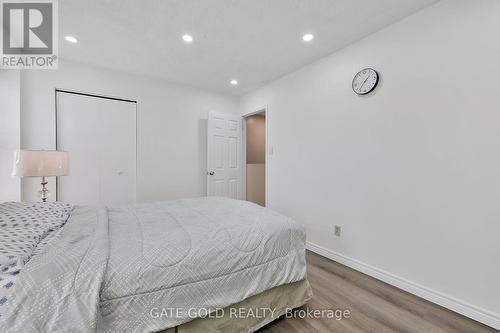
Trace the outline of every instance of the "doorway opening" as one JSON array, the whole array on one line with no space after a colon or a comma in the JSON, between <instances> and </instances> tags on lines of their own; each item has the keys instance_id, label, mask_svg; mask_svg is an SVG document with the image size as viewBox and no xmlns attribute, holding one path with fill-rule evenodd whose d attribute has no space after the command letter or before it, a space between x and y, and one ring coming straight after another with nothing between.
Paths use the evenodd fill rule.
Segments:
<instances>
[{"instance_id":1,"label":"doorway opening","mask_svg":"<svg viewBox=\"0 0 500 333\"><path fill-rule=\"evenodd\" d=\"M245 196L247 201L253 202L262 206L266 206L266 127L266 110L264 109L246 116L244 120L245 128L245 187Z\"/></svg>"}]
</instances>

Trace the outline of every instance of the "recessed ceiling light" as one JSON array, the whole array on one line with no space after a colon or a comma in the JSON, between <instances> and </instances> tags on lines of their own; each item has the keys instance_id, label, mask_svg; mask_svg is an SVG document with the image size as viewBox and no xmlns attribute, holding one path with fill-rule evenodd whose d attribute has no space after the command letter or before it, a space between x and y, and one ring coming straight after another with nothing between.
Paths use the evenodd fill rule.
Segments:
<instances>
[{"instance_id":1,"label":"recessed ceiling light","mask_svg":"<svg viewBox=\"0 0 500 333\"><path fill-rule=\"evenodd\" d=\"M238 83L238 81L233 79L233 80L230 81L230 84L233 85L237 85Z\"/></svg>"},{"instance_id":2,"label":"recessed ceiling light","mask_svg":"<svg viewBox=\"0 0 500 333\"><path fill-rule=\"evenodd\" d=\"M182 38L185 42L190 43L193 41L193 37L191 35L187 34L186 34L182 36Z\"/></svg>"},{"instance_id":3,"label":"recessed ceiling light","mask_svg":"<svg viewBox=\"0 0 500 333\"><path fill-rule=\"evenodd\" d=\"M302 38L304 40L302 41L308 42L312 41L314 39L314 35L309 33L308 34L304 34Z\"/></svg>"},{"instance_id":4,"label":"recessed ceiling light","mask_svg":"<svg viewBox=\"0 0 500 333\"><path fill-rule=\"evenodd\" d=\"M71 36L67 35L69 36L65 36L65 40L71 43L77 43L78 41L75 37Z\"/></svg>"}]
</instances>

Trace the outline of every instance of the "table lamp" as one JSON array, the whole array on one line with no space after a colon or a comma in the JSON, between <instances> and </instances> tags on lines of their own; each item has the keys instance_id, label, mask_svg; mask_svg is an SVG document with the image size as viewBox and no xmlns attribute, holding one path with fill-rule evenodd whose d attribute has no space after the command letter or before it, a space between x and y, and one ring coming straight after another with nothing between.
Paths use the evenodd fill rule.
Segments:
<instances>
[{"instance_id":1,"label":"table lamp","mask_svg":"<svg viewBox=\"0 0 500 333\"><path fill-rule=\"evenodd\" d=\"M49 191L46 187L47 183L45 177L61 176L68 175L68 153L64 151L32 150L19 150L14 152L14 160L13 175L21 177L41 177L42 179L41 183L42 187L40 194L42 201L46 202L49 195Z\"/></svg>"}]
</instances>

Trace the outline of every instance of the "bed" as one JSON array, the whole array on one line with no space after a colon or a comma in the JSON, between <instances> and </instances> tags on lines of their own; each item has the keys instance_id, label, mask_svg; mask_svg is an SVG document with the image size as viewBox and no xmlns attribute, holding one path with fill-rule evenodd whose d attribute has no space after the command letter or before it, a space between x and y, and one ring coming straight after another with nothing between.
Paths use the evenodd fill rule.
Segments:
<instances>
[{"instance_id":1,"label":"bed","mask_svg":"<svg viewBox=\"0 0 500 333\"><path fill-rule=\"evenodd\" d=\"M4 234L17 235L15 241L0 247L0 269L8 267L3 276L15 277L5 302L0 305L0 331L5 332L218 332L252 332L293 308L303 305L311 296L311 290L306 278L305 247L305 233L303 227L288 218L273 211L248 202L217 197L211 197L114 207L69 206L62 203L29 204L15 203L0 204L0 225ZM262 310L257 316L231 310L236 308ZM19 237L31 239L24 243Z\"/></svg>"}]
</instances>

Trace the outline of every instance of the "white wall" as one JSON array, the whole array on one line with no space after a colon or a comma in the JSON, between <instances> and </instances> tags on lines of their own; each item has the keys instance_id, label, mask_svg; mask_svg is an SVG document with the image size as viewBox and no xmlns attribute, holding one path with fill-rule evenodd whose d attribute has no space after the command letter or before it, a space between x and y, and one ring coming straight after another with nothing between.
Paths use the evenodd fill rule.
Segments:
<instances>
[{"instance_id":1,"label":"white wall","mask_svg":"<svg viewBox=\"0 0 500 333\"><path fill-rule=\"evenodd\" d=\"M125 74L70 62L60 62L58 70L48 71L35 70L23 71L21 78L22 105L21 120L22 147L26 149L55 149L55 89L57 88L132 99L137 100L138 152L137 200L142 202L206 195L206 119L210 110L225 112L238 112L238 98L210 93L184 86L167 83L163 81ZM22 189L23 200L37 200L38 179L24 179ZM50 179L52 191L54 181Z\"/></svg>"},{"instance_id":2,"label":"white wall","mask_svg":"<svg viewBox=\"0 0 500 333\"><path fill-rule=\"evenodd\" d=\"M270 207L286 214L305 224L311 246L358 268L392 281L410 290L500 329L500 42L500 0L448 0L439 3L362 40L322 60L284 77L242 98L243 114L268 104L269 145L274 147L274 155L269 157L268 202ZM378 69L382 78L380 85L373 94L361 98L351 90L351 81L356 72L366 66ZM334 224L344 227L340 238L334 236Z\"/></svg>"},{"instance_id":3,"label":"white wall","mask_svg":"<svg viewBox=\"0 0 500 333\"><path fill-rule=\"evenodd\" d=\"M0 202L9 201L16 201L20 200L20 179L16 177L11 176L13 163L13 151L20 148L20 72L16 70L0 70Z\"/></svg>"}]
</instances>

